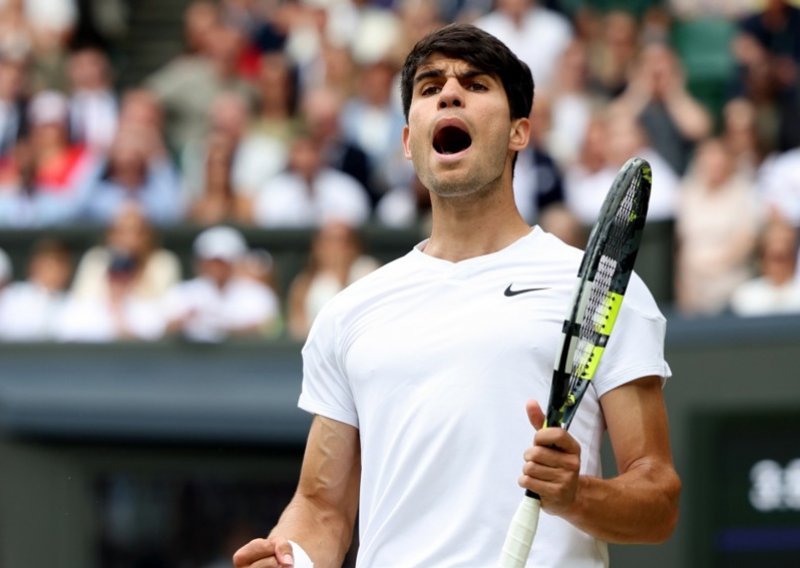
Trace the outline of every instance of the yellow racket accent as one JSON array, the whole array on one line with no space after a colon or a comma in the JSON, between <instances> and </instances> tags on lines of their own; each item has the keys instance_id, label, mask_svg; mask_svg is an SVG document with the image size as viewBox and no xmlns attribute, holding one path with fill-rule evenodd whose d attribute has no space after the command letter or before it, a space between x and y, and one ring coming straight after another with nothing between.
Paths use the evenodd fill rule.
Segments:
<instances>
[{"instance_id":1,"label":"yellow racket accent","mask_svg":"<svg viewBox=\"0 0 800 568\"><path fill-rule=\"evenodd\" d=\"M595 330L604 335L609 335L614 325L620 310L624 295L613 292L609 292L603 302L600 312L603 316L600 321L595 323Z\"/></svg>"},{"instance_id":2,"label":"yellow racket accent","mask_svg":"<svg viewBox=\"0 0 800 568\"><path fill-rule=\"evenodd\" d=\"M605 348L600 346L594 346L591 351L585 366L580 376L581 379L587 380L591 380L596 372L598 366Z\"/></svg>"}]
</instances>

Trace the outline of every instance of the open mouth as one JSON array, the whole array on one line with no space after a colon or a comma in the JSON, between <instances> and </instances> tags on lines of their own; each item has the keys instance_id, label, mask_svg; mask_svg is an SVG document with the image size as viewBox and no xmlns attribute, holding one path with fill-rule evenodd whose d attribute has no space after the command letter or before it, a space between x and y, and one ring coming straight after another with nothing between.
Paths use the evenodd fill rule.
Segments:
<instances>
[{"instance_id":1,"label":"open mouth","mask_svg":"<svg viewBox=\"0 0 800 568\"><path fill-rule=\"evenodd\" d=\"M471 137L468 132L456 126L445 126L436 133L433 140L433 147L436 152L440 154L454 154L463 151L471 145Z\"/></svg>"}]
</instances>

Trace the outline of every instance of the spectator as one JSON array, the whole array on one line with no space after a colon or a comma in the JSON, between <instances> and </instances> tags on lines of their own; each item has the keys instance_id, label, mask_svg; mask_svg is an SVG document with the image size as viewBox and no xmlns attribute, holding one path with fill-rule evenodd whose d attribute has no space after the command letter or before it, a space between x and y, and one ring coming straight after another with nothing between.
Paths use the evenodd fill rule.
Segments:
<instances>
[{"instance_id":1,"label":"spectator","mask_svg":"<svg viewBox=\"0 0 800 568\"><path fill-rule=\"evenodd\" d=\"M97 175L101 164L99 156L83 145L71 143L69 139L68 122L68 104L65 96L55 91L42 91L34 97L28 109L31 128L29 152L22 154L17 166L19 184L31 196L27 223L36 226L48 226L72 223L79 218L85 205L90 185Z\"/></svg>"},{"instance_id":2,"label":"spectator","mask_svg":"<svg viewBox=\"0 0 800 568\"><path fill-rule=\"evenodd\" d=\"M176 57L144 81L144 86L153 91L165 109L167 141L172 154L177 156L189 141L203 138L209 130L209 111L214 101L220 93L235 90L249 97L253 97L253 90L248 81L239 75L238 62L246 41L240 30L219 23L219 15L215 4L201 1L190 4L185 13L185 23L190 52ZM201 23L195 23L195 14L202 14L202 18L196 17Z\"/></svg>"},{"instance_id":3,"label":"spectator","mask_svg":"<svg viewBox=\"0 0 800 568\"><path fill-rule=\"evenodd\" d=\"M722 129L721 136L726 146L733 155L738 173L750 178L754 178L767 152L767 142L761 134L755 105L747 99L742 97L738 97L729 100L722 109Z\"/></svg>"},{"instance_id":4,"label":"spectator","mask_svg":"<svg viewBox=\"0 0 800 568\"><path fill-rule=\"evenodd\" d=\"M182 217L183 211L178 174L157 136L147 127L126 124L117 131L101 173L89 187L86 206L84 214L92 221L108 224L127 203L138 203L150 221L161 226L173 223Z\"/></svg>"},{"instance_id":5,"label":"spectator","mask_svg":"<svg viewBox=\"0 0 800 568\"><path fill-rule=\"evenodd\" d=\"M575 40L566 47L559 58L558 65L549 89L542 89L537 95L538 99L544 97L549 101L550 125L545 144L553 159L562 166L572 163L577 157L591 116L597 109L605 106L606 101L599 98L588 90L588 80L587 48L581 41ZM534 113L533 121L538 120Z\"/></svg>"},{"instance_id":6,"label":"spectator","mask_svg":"<svg viewBox=\"0 0 800 568\"><path fill-rule=\"evenodd\" d=\"M529 223L533 223L548 207L564 202L563 174L560 167L551 155L546 144L546 140L550 131L551 117L550 99L545 95L540 95L534 105L532 113L530 141L528 147L518 153L514 173L513 186L517 207L522 215Z\"/></svg>"},{"instance_id":7,"label":"spectator","mask_svg":"<svg viewBox=\"0 0 800 568\"><path fill-rule=\"evenodd\" d=\"M0 160L8 161L15 151L18 144L27 134L26 101L26 86L27 70L24 63L0 56Z\"/></svg>"},{"instance_id":8,"label":"spectator","mask_svg":"<svg viewBox=\"0 0 800 568\"><path fill-rule=\"evenodd\" d=\"M679 179L664 158L649 146L644 130L634 119L618 109L596 115L591 120L579 160L565 171L565 198L568 208L586 226L595 222L604 198L619 169L629 157L640 156L649 162L653 171L653 184L649 206L648 222L672 220L675 214L675 202Z\"/></svg>"},{"instance_id":9,"label":"spectator","mask_svg":"<svg viewBox=\"0 0 800 568\"><path fill-rule=\"evenodd\" d=\"M786 0L768 0L762 11L744 17L739 23L739 32L733 43L734 55L739 67L738 89L740 93L755 101L758 106L768 108L775 116L775 144L778 151L784 151L800 145L800 136L794 126L800 119L800 101L797 96L800 83L800 9Z\"/></svg>"},{"instance_id":10,"label":"spectator","mask_svg":"<svg viewBox=\"0 0 800 568\"><path fill-rule=\"evenodd\" d=\"M188 203L188 219L204 225L209 225L227 221L242 221L246 219L246 201L235 189L248 184L241 179L246 178L248 165L243 162L242 144L249 120L249 107L245 98L233 91L221 95L215 100L211 110L211 131L203 141L193 141L186 146L182 155L184 198ZM250 158L260 167L274 161L266 169L277 172L284 167L286 151L281 144L274 142L274 152L265 147L259 164L254 153Z\"/></svg>"},{"instance_id":11,"label":"spectator","mask_svg":"<svg viewBox=\"0 0 800 568\"><path fill-rule=\"evenodd\" d=\"M423 229L429 225L431 213L431 203L429 191L422 184L418 177L414 176L409 184L394 187L381 198L375 209L375 217L382 225L392 228L407 228L418 227Z\"/></svg>"},{"instance_id":12,"label":"spectator","mask_svg":"<svg viewBox=\"0 0 800 568\"><path fill-rule=\"evenodd\" d=\"M556 68L556 63L572 39L573 31L570 23L564 16L543 6L538 0L498 0L493 11L475 21L475 25L494 35L506 44L522 60L530 67L537 87L545 88L549 87Z\"/></svg>"},{"instance_id":13,"label":"spectator","mask_svg":"<svg viewBox=\"0 0 800 568\"><path fill-rule=\"evenodd\" d=\"M29 60L31 67L32 85L34 90L64 90L67 85L65 70L66 66L67 43L75 30L78 17L76 0L27 0L23 2L16 0L9 0L10 8L24 13L24 21L20 17L17 21L18 27L13 30L12 34L19 37L26 33L31 43Z\"/></svg>"},{"instance_id":14,"label":"spectator","mask_svg":"<svg viewBox=\"0 0 800 568\"><path fill-rule=\"evenodd\" d=\"M375 259L363 253L363 249L358 233L350 225L336 221L325 224L318 230L312 241L307 267L295 277L290 286L288 297L288 331L293 338L301 340L307 336L313 321L325 303L348 285L376 269L379 264Z\"/></svg>"},{"instance_id":15,"label":"spectator","mask_svg":"<svg viewBox=\"0 0 800 568\"><path fill-rule=\"evenodd\" d=\"M280 321L279 301L273 290L267 285L239 272L239 265L248 253L247 244L242 234L234 228L219 225L205 230L198 235L193 246L197 274L195 278L178 284L168 294L165 303L169 332L180 335L192 341L220 341L230 337L262 337L279 329Z\"/></svg>"},{"instance_id":16,"label":"spectator","mask_svg":"<svg viewBox=\"0 0 800 568\"><path fill-rule=\"evenodd\" d=\"M763 162L757 173L757 192L761 200L770 208L775 210L795 226L800 227L800 147L779 154L771 156Z\"/></svg>"},{"instance_id":17,"label":"spectator","mask_svg":"<svg viewBox=\"0 0 800 568\"><path fill-rule=\"evenodd\" d=\"M798 254L798 230L777 214L773 214L760 236L758 249L759 273L757 277L742 284L734 292L731 301L731 307L734 313L744 316L757 316L796 313L800 313L800 280L796 277Z\"/></svg>"},{"instance_id":18,"label":"spectator","mask_svg":"<svg viewBox=\"0 0 800 568\"><path fill-rule=\"evenodd\" d=\"M249 215L249 210L255 193L274 176L286 167L290 142L301 124L297 112L297 98L298 94L295 71L291 66L289 61L281 52L262 54L259 69L258 88L260 96L257 115L249 121L248 130L240 144L235 166L234 187L238 197L244 205L245 215Z\"/></svg>"},{"instance_id":19,"label":"spectator","mask_svg":"<svg viewBox=\"0 0 800 568\"><path fill-rule=\"evenodd\" d=\"M676 264L676 294L678 307L684 314L699 315L719 313L727 307L735 289L750 277L750 267L760 220L760 212L752 184L737 176L733 159L721 140L715 138L702 143L698 150L695 166L681 186L676 219L676 233L678 248Z\"/></svg>"},{"instance_id":20,"label":"spectator","mask_svg":"<svg viewBox=\"0 0 800 568\"><path fill-rule=\"evenodd\" d=\"M159 246L155 230L140 207L134 204L126 204L120 209L107 229L104 242L87 250L79 261L71 291L71 295L79 299L107 299L111 293L110 286L117 283L109 280L108 275L124 272L127 279L129 292L133 296L149 301L160 301L171 287L178 283L181 277L180 263L176 254Z\"/></svg>"},{"instance_id":21,"label":"spectator","mask_svg":"<svg viewBox=\"0 0 800 568\"><path fill-rule=\"evenodd\" d=\"M119 102L114 88L110 62L107 55L96 47L83 47L71 53L68 60L68 74L70 85L69 94L69 119L71 140L99 151L106 151L110 147L116 131L119 112Z\"/></svg>"},{"instance_id":22,"label":"spectator","mask_svg":"<svg viewBox=\"0 0 800 568\"><path fill-rule=\"evenodd\" d=\"M33 54L34 42L34 34L32 26L27 17L24 0L6 0L0 7L0 59L9 60L20 63L29 61Z\"/></svg>"},{"instance_id":23,"label":"spectator","mask_svg":"<svg viewBox=\"0 0 800 568\"><path fill-rule=\"evenodd\" d=\"M319 142L325 164L353 177L367 189L374 202L380 194L373 186L373 175L368 155L361 147L345 138L342 133L339 120L344 102L338 91L328 87L318 87L307 90L302 99L302 113L311 136Z\"/></svg>"},{"instance_id":24,"label":"spectator","mask_svg":"<svg viewBox=\"0 0 800 568\"><path fill-rule=\"evenodd\" d=\"M371 214L368 192L357 180L346 174L325 165L319 141L306 133L298 135L291 146L288 171L276 176L265 185L254 198L253 217L255 224L266 228L285 227L315 227L334 218L356 225L364 223Z\"/></svg>"},{"instance_id":25,"label":"spectator","mask_svg":"<svg viewBox=\"0 0 800 568\"><path fill-rule=\"evenodd\" d=\"M35 241L28 264L27 279L12 284L0 293L0 339L7 341L44 341L54 339L56 328L66 301L68 287L72 273L72 255L68 248L60 241L46 237Z\"/></svg>"},{"instance_id":26,"label":"spectator","mask_svg":"<svg viewBox=\"0 0 800 568\"><path fill-rule=\"evenodd\" d=\"M60 316L56 332L56 339L66 342L84 342L101 343L117 341L153 341L161 338L165 328L165 322L158 301L142 297L135 292L137 283L136 268L129 259L118 257L113 259L101 277L107 295L100 297L84 297L70 296Z\"/></svg>"},{"instance_id":27,"label":"spectator","mask_svg":"<svg viewBox=\"0 0 800 568\"><path fill-rule=\"evenodd\" d=\"M587 229L565 205L558 203L548 207L539 215L538 224L543 230L556 236L567 244L577 248L584 249L586 246L588 236Z\"/></svg>"},{"instance_id":28,"label":"spectator","mask_svg":"<svg viewBox=\"0 0 800 568\"><path fill-rule=\"evenodd\" d=\"M366 152L370 160L370 166L375 174L372 184L373 191L380 196L393 186L407 183L412 179L413 173L410 163L404 156L401 141L405 120L397 100L393 96L394 90L395 66L389 59L383 59L362 66L359 79L359 89L356 95L346 101L342 110L341 117L343 136Z\"/></svg>"},{"instance_id":29,"label":"spectator","mask_svg":"<svg viewBox=\"0 0 800 568\"><path fill-rule=\"evenodd\" d=\"M652 42L643 48L631 79L622 95L613 102L620 112L640 120L652 148L666 159L673 171L680 175L685 172L695 144L710 134L713 125L709 111L686 89L685 78L679 60L671 47L662 42Z\"/></svg>"},{"instance_id":30,"label":"spectator","mask_svg":"<svg viewBox=\"0 0 800 568\"><path fill-rule=\"evenodd\" d=\"M589 83L591 89L602 97L614 98L620 95L625 89L632 73L639 50L639 26L633 14L624 10L611 10L603 16L601 23L601 31L597 40L591 40L588 50Z\"/></svg>"}]
</instances>

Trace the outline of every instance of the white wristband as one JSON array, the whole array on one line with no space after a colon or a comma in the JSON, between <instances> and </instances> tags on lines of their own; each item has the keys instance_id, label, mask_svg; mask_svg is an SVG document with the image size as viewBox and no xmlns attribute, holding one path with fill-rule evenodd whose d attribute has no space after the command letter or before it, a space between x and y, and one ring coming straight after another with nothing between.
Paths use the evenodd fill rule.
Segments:
<instances>
[{"instance_id":1,"label":"white wristband","mask_svg":"<svg viewBox=\"0 0 800 568\"><path fill-rule=\"evenodd\" d=\"M313 568L313 563L308 555L305 551L300 545L295 542L290 540L290 544L292 545L292 549L294 560L294 568Z\"/></svg>"}]
</instances>

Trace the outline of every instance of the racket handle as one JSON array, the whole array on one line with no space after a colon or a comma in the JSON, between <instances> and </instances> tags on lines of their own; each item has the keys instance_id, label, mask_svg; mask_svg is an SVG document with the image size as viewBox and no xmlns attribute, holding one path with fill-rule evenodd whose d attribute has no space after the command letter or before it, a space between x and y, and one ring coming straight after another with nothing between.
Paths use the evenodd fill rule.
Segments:
<instances>
[{"instance_id":1,"label":"racket handle","mask_svg":"<svg viewBox=\"0 0 800 568\"><path fill-rule=\"evenodd\" d=\"M526 493L519 505L515 513L505 539L500 560L496 567L500 568L525 568L537 528L540 509L540 500Z\"/></svg>"}]
</instances>

